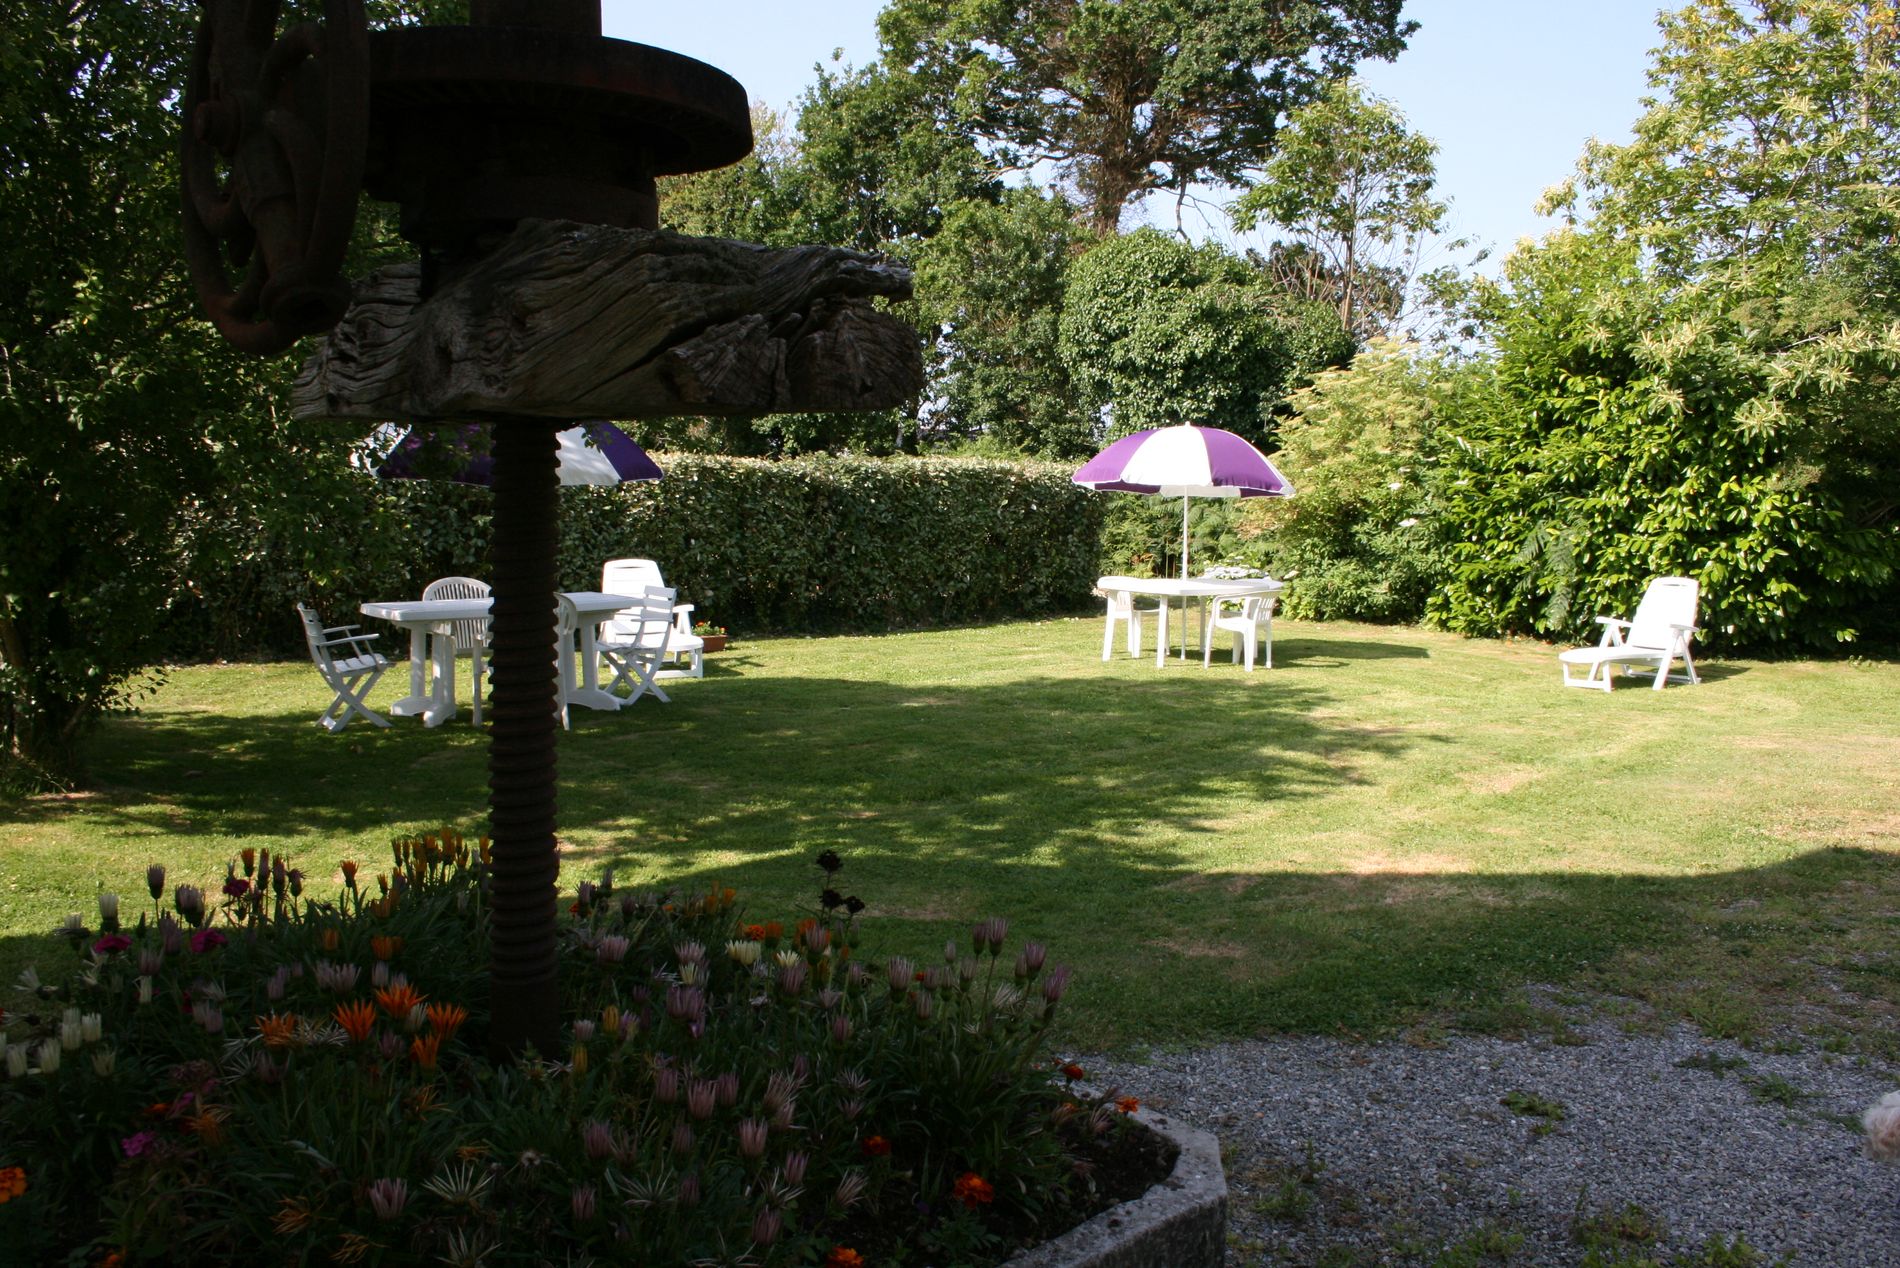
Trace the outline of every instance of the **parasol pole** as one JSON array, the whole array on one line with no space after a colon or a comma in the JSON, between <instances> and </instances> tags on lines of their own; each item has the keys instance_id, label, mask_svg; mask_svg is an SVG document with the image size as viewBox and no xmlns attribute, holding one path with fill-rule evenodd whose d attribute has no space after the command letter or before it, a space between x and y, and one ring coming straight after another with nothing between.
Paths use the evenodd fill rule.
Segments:
<instances>
[{"instance_id":1,"label":"parasol pole","mask_svg":"<svg viewBox=\"0 0 1900 1268\"><path fill-rule=\"evenodd\" d=\"M1183 520L1181 574L1181 579L1185 582L1189 576L1189 495L1183 493ZM1185 662L1187 655L1187 630L1188 598L1183 594L1182 603L1183 607L1181 623L1182 641L1181 657Z\"/></svg>"}]
</instances>

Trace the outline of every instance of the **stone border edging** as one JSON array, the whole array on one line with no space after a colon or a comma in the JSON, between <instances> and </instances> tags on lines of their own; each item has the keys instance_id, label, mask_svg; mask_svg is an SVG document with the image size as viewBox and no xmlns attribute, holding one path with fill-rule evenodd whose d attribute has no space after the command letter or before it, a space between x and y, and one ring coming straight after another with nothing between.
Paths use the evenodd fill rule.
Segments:
<instances>
[{"instance_id":1,"label":"stone border edging","mask_svg":"<svg viewBox=\"0 0 1900 1268\"><path fill-rule=\"evenodd\" d=\"M1135 1121L1173 1142L1180 1151L1172 1173L1142 1196L1106 1210L1059 1237L1006 1260L1005 1268L1217 1268L1225 1261L1227 1191L1218 1140L1212 1134L1147 1110L1136 1110Z\"/></svg>"}]
</instances>

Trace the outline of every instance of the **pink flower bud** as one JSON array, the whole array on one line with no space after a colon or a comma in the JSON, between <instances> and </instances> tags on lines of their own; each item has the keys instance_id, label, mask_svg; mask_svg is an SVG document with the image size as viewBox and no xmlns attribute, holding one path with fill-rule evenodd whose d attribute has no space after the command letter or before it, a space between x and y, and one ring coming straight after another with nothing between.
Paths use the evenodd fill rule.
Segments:
<instances>
[{"instance_id":1,"label":"pink flower bud","mask_svg":"<svg viewBox=\"0 0 1900 1268\"><path fill-rule=\"evenodd\" d=\"M748 1118L741 1121L738 1127L739 1147L742 1156L749 1160L755 1160L763 1155L769 1132L768 1125L763 1119Z\"/></svg>"}]
</instances>

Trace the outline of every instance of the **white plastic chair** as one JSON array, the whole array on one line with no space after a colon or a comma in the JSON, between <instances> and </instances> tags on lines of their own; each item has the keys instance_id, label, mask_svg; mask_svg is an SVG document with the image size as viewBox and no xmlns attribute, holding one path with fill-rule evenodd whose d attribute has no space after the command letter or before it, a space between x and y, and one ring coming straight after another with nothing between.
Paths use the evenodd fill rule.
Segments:
<instances>
[{"instance_id":1,"label":"white plastic chair","mask_svg":"<svg viewBox=\"0 0 1900 1268\"><path fill-rule=\"evenodd\" d=\"M557 594L555 614L555 650L557 678L555 712L564 729L570 729L569 699L575 688L575 647L580 618L573 601L566 594Z\"/></svg>"},{"instance_id":2,"label":"white plastic chair","mask_svg":"<svg viewBox=\"0 0 1900 1268\"><path fill-rule=\"evenodd\" d=\"M1214 597L1208 621L1203 629L1203 663L1206 668L1211 662L1211 648L1215 630L1223 630L1232 634L1234 659L1243 660L1248 673L1254 669L1256 645L1264 647L1264 667L1272 669L1272 619L1278 595L1259 595L1242 597ZM1229 605L1236 609L1229 614Z\"/></svg>"},{"instance_id":3,"label":"white plastic chair","mask_svg":"<svg viewBox=\"0 0 1900 1268\"><path fill-rule=\"evenodd\" d=\"M1111 658L1116 622L1126 622L1126 643L1131 656L1139 657L1141 653L1141 627L1143 618L1158 615L1159 606L1139 607L1132 592L1115 588L1113 584L1114 578L1101 578L1096 587L1106 596L1107 606L1102 655L1104 662Z\"/></svg>"},{"instance_id":4,"label":"white plastic chair","mask_svg":"<svg viewBox=\"0 0 1900 1268\"><path fill-rule=\"evenodd\" d=\"M452 622L452 637L456 657L472 657L473 723L479 727L482 719L483 682L485 673L485 657L491 638L491 623L488 617ZM421 596L423 600L484 598L490 596L491 588L487 583L468 577L454 576L437 579L426 586Z\"/></svg>"},{"instance_id":5,"label":"white plastic chair","mask_svg":"<svg viewBox=\"0 0 1900 1268\"><path fill-rule=\"evenodd\" d=\"M380 727L389 727L389 721L368 708L364 697L389 666L388 660L369 646L379 635L359 633L356 624L325 628L315 610L302 603L295 605L303 623L312 660L325 682L337 693L319 717L317 723L333 733L343 729L357 715Z\"/></svg>"},{"instance_id":6,"label":"white plastic chair","mask_svg":"<svg viewBox=\"0 0 1900 1268\"><path fill-rule=\"evenodd\" d=\"M603 625L595 645L602 663L613 671L613 679L603 688L612 695L624 683L631 692L621 705L625 708L650 690L663 704L671 700L656 683L675 629L674 602L677 593L664 587L646 587L640 607L624 609Z\"/></svg>"},{"instance_id":7,"label":"white plastic chair","mask_svg":"<svg viewBox=\"0 0 1900 1268\"><path fill-rule=\"evenodd\" d=\"M1566 650L1558 655L1565 685L1611 691L1615 666L1622 665L1626 674L1654 672L1652 688L1660 691L1666 682L1700 683L1689 648L1696 629L1699 583L1690 578L1666 577L1651 580L1632 620L1600 616L1595 619L1605 627L1598 646ZM1682 660L1685 672L1672 675L1669 670L1677 657ZM1585 677L1573 677L1573 668L1588 667Z\"/></svg>"},{"instance_id":8,"label":"white plastic chair","mask_svg":"<svg viewBox=\"0 0 1900 1268\"><path fill-rule=\"evenodd\" d=\"M674 629L668 640L668 657L687 660L687 668L656 671L656 677L702 677L704 641L692 631L694 605L674 602L671 610ZM648 588L667 588L658 564L650 559L627 558L606 561L602 570L601 593L643 595ZM637 632L632 608L602 625L602 636L633 637Z\"/></svg>"}]
</instances>

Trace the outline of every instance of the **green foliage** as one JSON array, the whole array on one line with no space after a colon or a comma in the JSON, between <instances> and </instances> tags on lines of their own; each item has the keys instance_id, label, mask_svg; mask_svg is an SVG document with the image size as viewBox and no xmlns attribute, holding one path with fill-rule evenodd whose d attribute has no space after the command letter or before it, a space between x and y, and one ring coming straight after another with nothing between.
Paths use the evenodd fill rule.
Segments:
<instances>
[{"instance_id":1,"label":"green foliage","mask_svg":"<svg viewBox=\"0 0 1900 1268\"><path fill-rule=\"evenodd\" d=\"M562 489L559 575L564 589L595 590L604 560L621 557L652 557L699 614L747 634L778 630L874 630L1071 610L1084 604L1098 568L1097 549L1105 499L1072 485L1069 468L1015 460L806 458L777 461L663 453L667 478L652 484ZM433 481L378 481L357 475L315 558L260 539L227 567L218 555L196 561L193 601L179 604L157 631L158 648L171 657L298 649L302 639L291 606L312 599L327 618L340 620L364 601L416 594L438 575L486 575L491 495L487 489Z\"/></svg>"},{"instance_id":2,"label":"green foliage","mask_svg":"<svg viewBox=\"0 0 1900 1268\"><path fill-rule=\"evenodd\" d=\"M1361 339L1390 331L1402 312L1428 237L1444 231L1449 206L1434 196L1436 143L1409 130L1402 114L1391 103L1369 95L1356 81L1342 79L1329 84L1317 98L1293 112L1259 181L1229 208L1236 229L1249 230L1265 220L1291 235L1269 258L1276 274L1293 293L1336 304L1343 324Z\"/></svg>"},{"instance_id":3,"label":"green foliage","mask_svg":"<svg viewBox=\"0 0 1900 1268\"><path fill-rule=\"evenodd\" d=\"M1280 423L1281 448L1275 459L1296 483L1293 499L1262 499L1242 503L1238 513L1259 538L1272 575L1294 581L1282 599L1288 615L1320 619L1412 621L1423 615L1427 596L1443 577L1443 553L1434 533L1439 463L1438 417L1452 371L1413 347L1377 341L1345 368L1324 370L1289 399L1289 415Z\"/></svg>"},{"instance_id":4,"label":"green foliage","mask_svg":"<svg viewBox=\"0 0 1900 1268\"><path fill-rule=\"evenodd\" d=\"M1112 410L1111 436L1181 421L1226 428L1265 447L1269 437L1271 412L1304 377L1351 354L1351 342L1334 311L1325 305L1291 302L1240 259L1215 244L1193 247L1148 228L1096 245L1073 266L1060 327L1060 352L1077 390L1090 408Z\"/></svg>"},{"instance_id":5,"label":"green foliage","mask_svg":"<svg viewBox=\"0 0 1900 1268\"><path fill-rule=\"evenodd\" d=\"M1855 497L1854 463L1839 471L1817 464L1832 442L1815 434L1816 410L1797 408L1806 396L1830 402L1888 394L1900 333L1842 349L1843 337L1765 356L1737 315L1683 307L1648 283L1635 244L1568 232L1510 257L1488 318L1499 348L1482 389L1462 395L1447 426L1442 519L1452 571L1428 608L1434 619L1468 634L1526 630L1578 638L1596 613L1630 611L1652 576L1686 574L1702 581L1701 638L1718 646L1786 643L1819 647L1852 640L1892 586L1900 539L1882 506ZM1830 377L1796 369L1829 353L1861 362ZM1881 428L1861 437L1877 447Z\"/></svg>"},{"instance_id":6,"label":"green foliage","mask_svg":"<svg viewBox=\"0 0 1900 1268\"><path fill-rule=\"evenodd\" d=\"M1079 405L1059 352L1059 317L1065 302L1070 264L1080 236L1062 202L1031 190L1011 190L999 204L966 203L949 212L941 230L916 253L918 310L937 332L930 369L935 401L925 425L937 436L981 436L999 452L1022 452L1059 461L1085 458L1096 445L1096 419Z\"/></svg>"},{"instance_id":7,"label":"green foliage","mask_svg":"<svg viewBox=\"0 0 1900 1268\"><path fill-rule=\"evenodd\" d=\"M1657 91L1626 145L1592 145L1575 180L1551 197L1580 227L1512 257L1500 288L1480 288L1476 306L1497 349L1490 390L1457 407L1443 521L1453 556L1450 583L1431 611L1453 629L1578 635L1592 613L1628 610L1651 576L1676 572L1702 581L1704 639L1719 645L1832 646L1870 636L1892 638L1900 532L1889 476L1900 456L1900 288L1895 287L1893 172L1900 167L1900 78L1891 64L1893 6L1828 0L1742 5L1700 0L1666 15L1651 82Z\"/></svg>"},{"instance_id":8,"label":"green foliage","mask_svg":"<svg viewBox=\"0 0 1900 1268\"><path fill-rule=\"evenodd\" d=\"M1071 189L1088 224L1099 235L1113 234L1127 205L1152 189L1186 190L1197 183L1231 184L1271 146L1280 117L1366 57L1392 58L1415 24L1399 22L1399 0L1315 0L1290 7L1235 4L1220 0L892 0L878 20L886 65L895 74L950 88L939 124L983 137L1008 169L1052 162Z\"/></svg>"},{"instance_id":9,"label":"green foliage","mask_svg":"<svg viewBox=\"0 0 1900 1268\"><path fill-rule=\"evenodd\" d=\"M1085 1168L1118 1123L1116 1107L1059 1083L1042 1049L1070 977L1034 942L1003 959L1006 923L987 919L934 965L856 957L858 900L827 889L809 918L745 924L729 887L696 894L619 892L610 880L576 886L558 935L564 1050L505 1060L487 1058L488 846L445 833L395 841L392 866L371 881L349 862L335 899L306 897L301 873L251 849L229 867L220 896L150 876L151 903L102 898L99 930L68 921L70 971L26 978L35 1011L6 1017L0 1148L27 1166L26 1196L0 1208L6 1246L46 1261L114 1245L132 1262L375 1259L376 1263L539 1262L552 1245L572 1256L635 1254L642 1262L689 1263L741 1244L758 1265L808 1263L850 1241L882 1259L910 1235L985 1248L971 1263L991 1263L1014 1247L994 1225L1035 1227L1093 1200ZM830 851L819 859L829 886L841 865Z\"/></svg>"}]
</instances>

